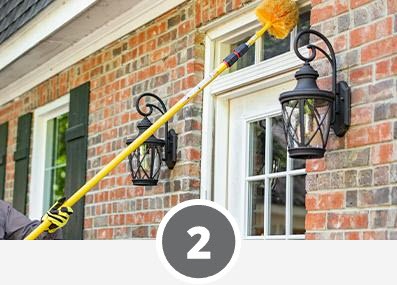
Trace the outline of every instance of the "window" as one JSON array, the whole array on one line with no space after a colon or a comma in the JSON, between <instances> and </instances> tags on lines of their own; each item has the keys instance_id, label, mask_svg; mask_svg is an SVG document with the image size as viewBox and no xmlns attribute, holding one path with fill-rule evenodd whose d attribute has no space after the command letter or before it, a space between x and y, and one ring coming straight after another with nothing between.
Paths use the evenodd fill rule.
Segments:
<instances>
[{"instance_id":1,"label":"window","mask_svg":"<svg viewBox=\"0 0 397 285\"><path fill-rule=\"evenodd\" d=\"M281 107L278 99L281 92L292 89L297 85L293 75L302 64L293 51L293 44L298 32L310 26L310 0L298 0L300 14L299 23L286 39L278 40L267 35L258 40L245 56L238 61L227 74L223 74L204 90L203 103L203 122L201 176L201 197L213 200L227 208L235 218L244 237L258 239L303 239L305 231L305 162L288 158L281 116ZM205 75L209 74L234 48L248 39L260 26L253 11L258 3L252 2L230 17L204 27L200 30L206 33ZM299 51L305 56L309 53L305 47ZM307 38L301 41L302 45L309 43Z\"/></svg>"},{"instance_id":2,"label":"window","mask_svg":"<svg viewBox=\"0 0 397 285\"><path fill-rule=\"evenodd\" d=\"M64 196L64 191L66 172L66 148L65 135L68 125L68 112L57 117L47 121L46 148L45 162L44 205L45 209L48 209L57 200Z\"/></svg>"},{"instance_id":3,"label":"window","mask_svg":"<svg viewBox=\"0 0 397 285\"><path fill-rule=\"evenodd\" d=\"M273 58L293 50L293 46L295 37L301 31L310 27L310 10L306 7L300 9L301 13L299 17L299 21L297 27L284 39L277 39L271 36L267 33L260 39L256 43L253 47L251 47L245 56L241 58L238 62L229 69L228 73L230 73L269 59ZM250 36L248 36L241 39L242 35L227 40L221 43L221 51L220 57L224 57L233 51L234 48L247 41L250 37L254 30L245 33ZM299 46L307 45L309 42L309 37L304 36Z\"/></svg>"},{"instance_id":4,"label":"window","mask_svg":"<svg viewBox=\"0 0 397 285\"><path fill-rule=\"evenodd\" d=\"M305 230L304 224L306 211L305 208L305 161L288 158L287 147L283 127L282 117L278 115L249 123L249 155L247 156L248 174L246 180L248 184L248 189L247 226L247 236L286 236L304 234Z\"/></svg>"},{"instance_id":5,"label":"window","mask_svg":"<svg viewBox=\"0 0 397 285\"><path fill-rule=\"evenodd\" d=\"M69 95L65 95L59 99L36 109L34 113L33 142L30 189L29 196L29 217L33 219L39 219L48 208L58 199L64 196L64 190L66 174L66 149L65 134L68 127Z\"/></svg>"}]
</instances>

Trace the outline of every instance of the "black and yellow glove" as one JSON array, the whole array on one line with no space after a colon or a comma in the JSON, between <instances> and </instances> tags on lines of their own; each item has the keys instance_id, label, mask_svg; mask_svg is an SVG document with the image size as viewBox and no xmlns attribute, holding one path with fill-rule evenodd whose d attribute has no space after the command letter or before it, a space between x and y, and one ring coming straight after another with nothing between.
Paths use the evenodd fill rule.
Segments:
<instances>
[{"instance_id":1,"label":"black and yellow glove","mask_svg":"<svg viewBox=\"0 0 397 285\"><path fill-rule=\"evenodd\" d=\"M48 233L53 233L63 226L65 226L68 221L70 216L73 212L73 209L70 207L62 207L62 205L66 199L65 197L58 200L46 213L42 218L42 221L47 218L51 223L51 224L48 229Z\"/></svg>"}]
</instances>

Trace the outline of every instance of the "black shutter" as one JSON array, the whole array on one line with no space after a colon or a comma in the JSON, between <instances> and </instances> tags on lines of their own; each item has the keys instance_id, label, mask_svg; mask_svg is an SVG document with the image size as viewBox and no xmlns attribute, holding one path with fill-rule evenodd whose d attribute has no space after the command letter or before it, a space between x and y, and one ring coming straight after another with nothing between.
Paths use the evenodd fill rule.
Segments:
<instances>
[{"instance_id":1,"label":"black shutter","mask_svg":"<svg viewBox=\"0 0 397 285\"><path fill-rule=\"evenodd\" d=\"M14 154L15 168L14 181L13 204L14 208L21 212L25 214L26 210L27 194L28 189L29 159L30 147L31 131L32 113L27 113L27 114L20 116L18 120L17 141L16 150Z\"/></svg>"},{"instance_id":2,"label":"black shutter","mask_svg":"<svg viewBox=\"0 0 397 285\"><path fill-rule=\"evenodd\" d=\"M6 165L7 149L8 129L8 122L7 122L0 125L0 199L4 200L5 184Z\"/></svg>"},{"instance_id":3,"label":"black shutter","mask_svg":"<svg viewBox=\"0 0 397 285\"><path fill-rule=\"evenodd\" d=\"M67 162L66 172L65 193L66 197L72 196L79 188L85 184L86 180L87 148L88 117L89 103L89 96L90 86L88 82L70 91L69 120L69 126L66 132L66 140ZM84 199L82 199L73 207L74 213L64 230L64 239L83 239L84 211Z\"/></svg>"}]
</instances>

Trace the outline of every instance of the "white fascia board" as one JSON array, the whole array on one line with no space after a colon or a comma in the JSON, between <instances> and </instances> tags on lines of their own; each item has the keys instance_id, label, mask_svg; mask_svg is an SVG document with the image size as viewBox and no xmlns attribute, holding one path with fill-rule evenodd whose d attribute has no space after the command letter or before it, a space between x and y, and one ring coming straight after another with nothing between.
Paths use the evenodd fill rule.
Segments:
<instances>
[{"instance_id":1,"label":"white fascia board","mask_svg":"<svg viewBox=\"0 0 397 285\"><path fill-rule=\"evenodd\" d=\"M72 1L74 0L62 1L58 0L38 14L35 18L1 45L0 46L0 70L2 69L29 50L73 18L94 4L97 0L92 0Z\"/></svg>"},{"instance_id":2,"label":"white fascia board","mask_svg":"<svg viewBox=\"0 0 397 285\"><path fill-rule=\"evenodd\" d=\"M119 39L170 10L186 1L187 0L144 0L136 6L95 31L75 44L68 48L37 68L6 87L0 90L0 106L16 98L42 82L58 73L109 44Z\"/></svg>"}]
</instances>

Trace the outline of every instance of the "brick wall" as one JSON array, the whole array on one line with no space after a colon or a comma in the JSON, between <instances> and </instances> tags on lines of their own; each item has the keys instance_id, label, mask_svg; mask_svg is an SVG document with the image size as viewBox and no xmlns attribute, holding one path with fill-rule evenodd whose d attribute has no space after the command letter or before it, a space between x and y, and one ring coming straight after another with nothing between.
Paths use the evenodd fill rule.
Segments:
<instances>
[{"instance_id":1,"label":"brick wall","mask_svg":"<svg viewBox=\"0 0 397 285\"><path fill-rule=\"evenodd\" d=\"M311 22L314 28L324 33L334 45L336 51L340 78L348 81L352 88L352 125L345 137L341 138L331 135L325 159L308 161L306 186L307 190L306 205L308 212L306 219L307 239L397 239L397 93L396 89L397 59L397 2L393 0L332 0L328 1L312 0L312 15ZM321 59L316 65L322 75L329 74L329 69L325 60ZM330 86L330 77L323 77L320 82L322 86Z\"/></svg>"},{"instance_id":2,"label":"brick wall","mask_svg":"<svg viewBox=\"0 0 397 285\"><path fill-rule=\"evenodd\" d=\"M347 238L397 238L397 101L396 96L397 46L397 6L393 0L362 1L358 0L312 0L312 25L329 37L336 50L340 77L351 83L353 95L352 127L344 138L337 138L331 134L325 159L308 161L306 187L308 192L306 202L308 213L306 219L307 239ZM71 89L87 81L91 81L91 96L89 124L88 179L124 148L125 139L136 132L136 125L140 118L135 109L135 97L143 92L150 91L159 95L170 107L202 78L204 58L203 36L199 33L197 28L251 1L232 0L192 0L185 3L70 67L0 108L0 123L9 121L9 134L6 177L6 200L11 202L14 172L13 154L16 142L17 117L64 95ZM178 162L174 170L170 171L164 167L159 185L155 187L133 187L130 179L125 161L86 196L85 239L115 238L141 238L154 237L159 222L168 209L181 201L199 197L200 180L201 116L202 98L199 96L169 123L179 134ZM329 65L321 58L315 66L322 75L329 74ZM331 78L323 76L319 84L328 88Z\"/></svg>"},{"instance_id":3,"label":"brick wall","mask_svg":"<svg viewBox=\"0 0 397 285\"><path fill-rule=\"evenodd\" d=\"M125 147L126 138L136 134L136 124L142 117L135 111L135 101L138 95L147 91L153 92L161 97L169 108L202 79L204 65L204 38L197 28L232 10L237 9L249 1L235 0L197 1L188 1L151 22L82 60L0 108L0 123L9 121L9 132L5 200L12 203L14 168L13 155L16 145L17 118L66 94L72 89L87 81L91 81L87 175L89 179ZM158 223L169 208L185 200L199 197L200 179L201 135L201 119L202 99L201 94L170 121L170 128L174 128L179 135L178 144L178 162L171 172L164 165L159 184L155 187L133 187L126 162L122 163L104 179L86 196L84 238L89 239L146 238L155 236ZM164 137L161 131L158 137Z\"/></svg>"}]
</instances>

